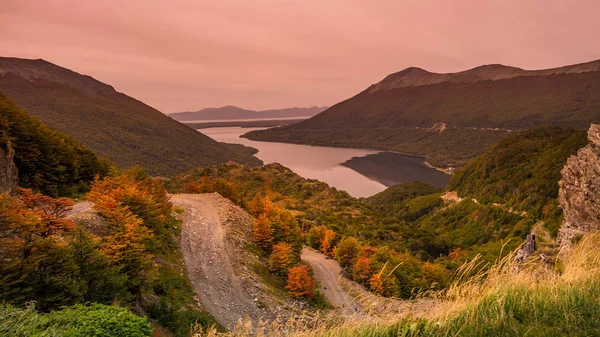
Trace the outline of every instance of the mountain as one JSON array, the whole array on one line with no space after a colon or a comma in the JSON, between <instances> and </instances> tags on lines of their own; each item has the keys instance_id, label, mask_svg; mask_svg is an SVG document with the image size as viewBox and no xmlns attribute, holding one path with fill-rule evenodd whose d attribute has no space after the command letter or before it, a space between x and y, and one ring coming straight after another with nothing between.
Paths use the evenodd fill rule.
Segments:
<instances>
[{"instance_id":1,"label":"mountain","mask_svg":"<svg viewBox=\"0 0 600 337\"><path fill-rule=\"evenodd\" d=\"M115 91L113 87L96 80L90 76L82 75L40 59L35 60L12 58L0 58L0 91L22 108L52 128L57 129L73 137L93 150L99 155L106 156L120 167L127 167L138 164L154 175L166 175L182 172L196 166L226 162L230 160L255 165L261 162L246 152L215 141L189 127L175 121L149 106L122 93Z\"/></svg>"},{"instance_id":2,"label":"mountain","mask_svg":"<svg viewBox=\"0 0 600 337\"><path fill-rule=\"evenodd\" d=\"M551 69L530 71L501 65L486 65L462 72L446 74L436 74L417 68L409 68L389 76L348 100L342 102L307 120L295 124L267 130L254 131L246 134L247 138L256 140L285 142L328 146L372 148L425 156L429 162L437 166L455 165L462 166L469 160L482 153L508 132L542 126L558 126L585 130L593 122L600 122L600 61L586 63Z\"/></svg>"},{"instance_id":3,"label":"mountain","mask_svg":"<svg viewBox=\"0 0 600 337\"><path fill-rule=\"evenodd\" d=\"M244 109L234 106L226 106L219 108L207 108L194 112L171 113L169 116L178 121L207 120L229 120L250 119L267 118L271 119L276 118L292 118L311 117L327 109L327 107L321 107L315 106L307 108L297 108L299 107L280 109L257 111Z\"/></svg>"},{"instance_id":4,"label":"mountain","mask_svg":"<svg viewBox=\"0 0 600 337\"><path fill-rule=\"evenodd\" d=\"M0 184L0 191L4 192L11 191L17 184L21 187L30 188L50 196L77 196L88 191L90 184L96 176L104 176L108 171L109 164L99 158L88 148L67 135L46 126L36 118L29 115L0 93Z\"/></svg>"}]
</instances>

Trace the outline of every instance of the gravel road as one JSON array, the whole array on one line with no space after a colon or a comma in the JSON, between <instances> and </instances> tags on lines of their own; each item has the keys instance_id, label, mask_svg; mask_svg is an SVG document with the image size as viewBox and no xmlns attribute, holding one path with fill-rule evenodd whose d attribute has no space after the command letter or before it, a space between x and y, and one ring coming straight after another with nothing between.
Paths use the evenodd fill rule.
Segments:
<instances>
[{"instance_id":1,"label":"gravel road","mask_svg":"<svg viewBox=\"0 0 600 337\"><path fill-rule=\"evenodd\" d=\"M230 258L230 252L225 241L226 233L222 221L220 211L228 205L229 201L217 194L180 194L171 196L171 201L176 205L184 209L181 239L181 250L189 278L199 298L200 304L215 317L218 322L231 329L236 325L239 319L247 316L253 320L257 320L263 313L259 310L251 297L242 285L242 281L235 273Z\"/></svg>"}]
</instances>

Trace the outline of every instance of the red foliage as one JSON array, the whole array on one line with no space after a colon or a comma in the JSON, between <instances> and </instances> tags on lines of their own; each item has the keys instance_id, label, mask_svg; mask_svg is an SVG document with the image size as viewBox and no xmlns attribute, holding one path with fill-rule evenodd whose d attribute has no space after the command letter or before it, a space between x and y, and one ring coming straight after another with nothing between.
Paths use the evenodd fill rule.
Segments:
<instances>
[{"instance_id":1,"label":"red foliage","mask_svg":"<svg viewBox=\"0 0 600 337\"><path fill-rule=\"evenodd\" d=\"M288 274L288 278L286 287L291 295L297 298L304 297L310 299L314 296L314 292L315 282L313 278L310 273L310 268L306 265L301 265L289 269Z\"/></svg>"}]
</instances>

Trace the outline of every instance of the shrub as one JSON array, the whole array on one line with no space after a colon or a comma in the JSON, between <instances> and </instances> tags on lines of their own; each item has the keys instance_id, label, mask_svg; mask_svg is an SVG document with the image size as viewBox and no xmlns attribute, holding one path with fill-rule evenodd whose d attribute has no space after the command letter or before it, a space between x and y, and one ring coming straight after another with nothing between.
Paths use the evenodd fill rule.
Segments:
<instances>
[{"instance_id":1,"label":"shrub","mask_svg":"<svg viewBox=\"0 0 600 337\"><path fill-rule=\"evenodd\" d=\"M288 274L288 281L286 287L291 295L297 298L303 298L311 299L314 295L315 282L310 272L310 267L306 265L301 265L296 267L290 268Z\"/></svg>"}]
</instances>

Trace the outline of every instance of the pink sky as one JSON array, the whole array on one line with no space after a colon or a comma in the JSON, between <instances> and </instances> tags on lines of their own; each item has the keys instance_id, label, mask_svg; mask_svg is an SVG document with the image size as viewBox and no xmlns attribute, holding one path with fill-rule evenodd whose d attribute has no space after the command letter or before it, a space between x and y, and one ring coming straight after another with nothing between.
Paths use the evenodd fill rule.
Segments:
<instances>
[{"instance_id":1,"label":"pink sky","mask_svg":"<svg viewBox=\"0 0 600 337\"><path fill-rule=\"evenodd\" d=\"M600 0L504 0L500 1L432 0L212 0L208 1L108 0L99 1L65 0L0 0L0 56L41 58L95 78L166 113L216 106L235 105L251 109L261 109L297 106L332 105L357 93L391 73L413 65L437 72L453 72L491 63L500 63L530 69L545 68L600 59Z\"/></svg>"}]
</instances>

